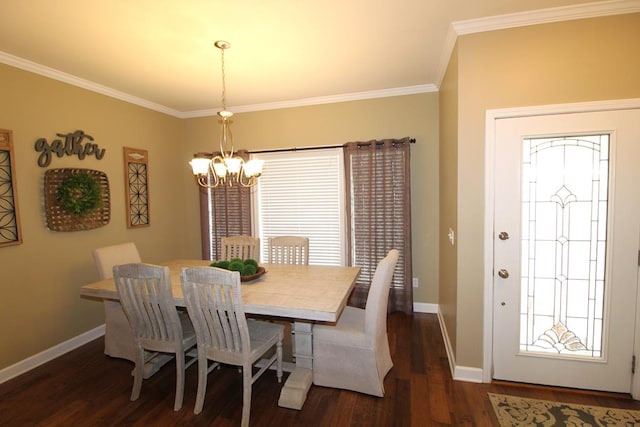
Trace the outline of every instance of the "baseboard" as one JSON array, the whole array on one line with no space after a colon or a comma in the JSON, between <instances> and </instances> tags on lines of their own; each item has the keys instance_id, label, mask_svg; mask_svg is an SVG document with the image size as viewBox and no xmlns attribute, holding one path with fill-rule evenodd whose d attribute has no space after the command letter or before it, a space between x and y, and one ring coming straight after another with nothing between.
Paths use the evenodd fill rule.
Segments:
<instances>
[{"instance_id":1,"label":"baseboard","mask_svg":"<svg viewBox=\"0 0 640 427\"><path fill-rule=\"evenodd\" d=\"M6 368L0 370L0 384L1 384L24 373L56 358L89 342L105 334L105 326L104 324L93 329L50 348L32 356Z\"/></svg>"},{"instance_id":2,"label":"baseboard","mask_svg":"<svg viewBox=\"0 0 640 427\"><path fill-rule=\"evenodd\" d=\"M438 306L437 304L427 303L420 303L414 302L413 304L413 308L414 312L423 313L427 313L434 314L438 313Z\"/></svg>"},{"instance_id":3,"label":"baseboard","mask_svg":"<svg viewBox=\"0 0 640 427\"><path fill-rule=\"evenodd\" d=\"M444 320L440 311L437 312L441 331L443 338L451 372L452 378L456 380L468 382L481 383L483 382L483 370L479 368L460 366L456 365L455 356L451 344Z\"/></svg>"},{"instance_id":4,"label":"baseboard","mask_svg":"<svg viewBox=\"0 0 640 427\"><path fill-rule=\"evenodd\" d=\"M466 382L483 383L483 370L479 368L459 366L456 366L454 369L453 379Z\"/></svg>"},{"instance_id":5,"label":"baseboard","mask_svg":"<svg viewBox=\"0 0 640 427\"><path fill-rule=\"evenodd\" d=\"M455 380L454 369L456 365L455 362L455 354L454 354L444 320L441 312L438 309L437 315L443 339L451 373L452 376Z\"/></svg>"}]
</instances>

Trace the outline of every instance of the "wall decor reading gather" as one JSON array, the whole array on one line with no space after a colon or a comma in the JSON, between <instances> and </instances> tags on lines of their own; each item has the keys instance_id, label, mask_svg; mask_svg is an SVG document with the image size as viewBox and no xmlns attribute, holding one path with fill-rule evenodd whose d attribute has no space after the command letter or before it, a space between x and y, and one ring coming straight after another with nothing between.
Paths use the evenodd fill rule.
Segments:
<instances>
[{"instance_id":1,"label":"wall decor reading gather","mask_svg":"<svg viewBox=\"0 0 640 427\"><path fill-rule=\"evenodd\" d=\"M148 154L147 150L124 147L125 181L125 187L127 218L127 227L130 228L149 226L149 194L148 171Z\"/></svg>"},{"instance_id":2,"label":"wall decor reading gather","mask_svg":"<svg viewBox=\"0 0 640 427\"><path fill-rule=\"evenodd\" d=\"M104 172L90 169L64 168L60 169L50 169L45 172L44 187L44 193L47 227L53 231L75 231L88 230L101 227L109 223L110 219L110 199L108 178Z\"/></svg>"},{"instance_id":3,"label":"wall decor reading gather","mask_svg":"<svg viewBox=\"0 0 640 427\"><path fill-rule=\"evenodd\" d=\"M49 144L46 138L40 138L36 140L34 147L35 151L41 153L38 158L37 162L40 167L46 167L50 165L53 153L59 158L65 155L70 156L76 155L81 161L87 156L93 155L96 159L100 160L104 157L106 150L99 148L98 144L91 142L95 139L81 130L76 130L75 132L66 134L58 133L55 135L61 139L55 139Z\"/></svg>"},{"instance_id":4,"label":"wall decor reading gather","mask_svg":"<svg viewBox=\"0 0 640 427\"><path fill-rule=\"evenodd\" d=\"M12 130L0 129L0 247L21 244L22 242L18 204L17 193L15 185L16 181L14 158L12 143Z\"/></svg>"}]
</instances>

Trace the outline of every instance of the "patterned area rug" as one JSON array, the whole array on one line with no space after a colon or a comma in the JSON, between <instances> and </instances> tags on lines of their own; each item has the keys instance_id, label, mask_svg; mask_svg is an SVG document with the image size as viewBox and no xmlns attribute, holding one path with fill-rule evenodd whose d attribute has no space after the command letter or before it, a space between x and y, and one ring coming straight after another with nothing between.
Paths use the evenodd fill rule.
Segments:
<instances>
[{"instance_id":1,"label":"patterned area rug","mask_svg":"<svg viewBox=\"0 0 640 427\"><path fill-rule=\"evenodd\" d=\"M489 393L489 396L501 427L550 426L640 426L640 411L601 407L570 404Z\"/></svg>"}]
</instances>

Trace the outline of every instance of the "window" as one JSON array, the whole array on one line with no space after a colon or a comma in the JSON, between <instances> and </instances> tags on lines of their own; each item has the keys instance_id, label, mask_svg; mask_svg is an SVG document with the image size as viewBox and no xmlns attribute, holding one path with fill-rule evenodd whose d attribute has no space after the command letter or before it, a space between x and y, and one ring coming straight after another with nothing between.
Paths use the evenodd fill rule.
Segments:
<instances>
[{"instance_id":1,"label":"window","mask_svg":"<svg viewBox=\"0 0 640 427\"><path fill-rule=\"evenodd\" d=\"M362 269L350 301L351 305L364 306L372 278L378 263L393 247L401 252L391 287L388 309L413 313L412 289L409 145L413 140L405 138L355 143L336 148L317 148L256 154L265 162L264 170L257 186L250 189L221 187L207 192L208 196L202 198L203 230L208 230L202 244L213 254L217 253L220 237L237 234L253 235L260 238L262 262L266 261L268 238L276 236L294 235L309 237L309 263L313 265L357 265Z\"/></svg>"},{"instance_id":2,"label":"window","mask_svg":"<svg viewBox=\"0 0 640 427\"><path fill-rule=\"evenodd\" d=\"M388 304L390 312L398 310L410 314L413 309L411 279L412 275L411 252L410 181L410 138L397 140L393 139L377 141L347 143L344 152L348 183L347 189L350 202L348 220L350 241L349 264L360 266L361 271L349 303L364 308L371 282L379 261L387 255L388 251L395 248L399 250L400 256L393 276Z\"/></svg>"},{"instance_id":3,"label":"window","mask_svg":"<svg viewBox=\"0 0 640 427\"><path fill-rule=\"evenodd\" d=\"M265 160L265 166L256 191L253 192L254 220L256 234L261 240L261 253L266 256L269 237L281 235L294 235L309 237L309 263L315 265L346 265L346 243L344 237L344 180L342 148L328 148L326 149L307 149L300 151L293 151L259 154L260 158Z\"/></svg>"},{"instance_id":4,"label":"window","mask_svg":"<svg viewBox=\"0 0 640 427\"><path fill-rule=\"evenodd\" d=\"M251 217L250 188L221 186L211 189L201 188L200 197L201 209L201 219L203 258L214 260L219 259L221 237L233 235L251 235Z\"/></svg>"}]
</instances>

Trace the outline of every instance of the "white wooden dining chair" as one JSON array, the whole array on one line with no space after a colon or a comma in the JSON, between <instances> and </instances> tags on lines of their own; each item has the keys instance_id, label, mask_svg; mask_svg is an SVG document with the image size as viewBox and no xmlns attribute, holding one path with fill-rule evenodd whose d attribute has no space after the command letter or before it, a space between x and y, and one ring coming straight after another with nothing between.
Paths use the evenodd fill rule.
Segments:
<instances>
[{"instance_id":1,"label":"white wooden dining chair","mask_svg":"<svg viewBox=\"0 0 640 427\"><path fill-rule=\"evenodd\" d=\"M260 254L260 239L256 237L244 235L238 235L234 236L221 237L221 253L220 260L226 260L228 261L235 258L238 258L243 260L248 259L253 259L259 262Z\"/></svg>"},{"instance_id":2,"label":"white wooden dining chair","mask_svg":"<svg viewBox=\"0 0 640 427\"><path fill-rule=\"evenodd\" d=\"M207 360L242 367L243 392L242 426L249 426L252 385L275 361L278 383L282 378L282 351L283 329L280 325L253 319L247 319L243 307L239 272L210 267L184 268L181 273L181 280L186 307L195 329L197 340L198 366L198 387L194 413L198 414L202 411L206 392L207 375L218 363L214 363L209 368ZM274 348L275 352L254 376L252 373L253 364Z\"/></svg>"},{"instance_id":3,"label":"white wooden dining chair","mask_svg":"<svg viewBox=\"0 0 640 427\"><path fill-rule=\"evenodd\" d=\"M368 295L365 309L346 306L335 325L313 325L313 384L323 386L351 390L380 397L384 395L383 380L393 365L389 348L386 325L388 300L390 285L399 254L396 249L392 249L384 259L380 261L374 274Z\"/></svg>"},{"instance_id":4,"label":"white wooden dining chair","mask_svg":"<svg viewBox=\"0 0 640 427\"><path fill-rule=\"evenodd\" d=\"M297 236L276 236L268 238L268 263L273 264L284 264L309 265L309 240L307 237Z\"/></svg>"},{"instance_id":5,"label":"white wooden dining chair","mask_svg":"<svg viewBox=\"0 0 640 427\"><path fill-rule=\"evenodd\" d=\"M119 301L105 299L103 302L105 318L104 353L111 357L123 358L135 362L136 358L136 349L132 329ZM128 263L137 263L141 262L141 257L136 246L133 242L124 243L98 248L93 251L93 256L100 280L108 279L113 277L113 266Z\"/></svg>"},{"instance_id":6,"label":"white wooden dining chair","mask_svg":"<svg viewBox=\"0 0 640 427\"><path fill-rule=\"evenodd\" d=\"M300 236L275 236L268 238L267 263L272 264L309 265L309 238ZM295 361L296 356L298 355L295 346L294 324L290 321L273 319L272 321L285 326L285 338L283 346L284 356L285 360ZM302 335L302 332L297 333Z\"/></svg>"},{"instance_id":7,"label":"white wooden dining chair","mask_svg":"<svg viewBox=\"0 0 640 427\"><path fill-rule=\"evenodd\" d=\"M134 383L131 395L131 401L139 399L144 374L145 350L164 353L176 353L176 386L174 406L176 412L182 407L183 401L185 370L196 361L196 356L185 362L186 352L196 344L195 333L187 314L177 312L172 293L169 267L136 263L113 266L113 276L123 309L133 330L136 347L136 356L134 374Z\"/></svg>"}]
</instances>

